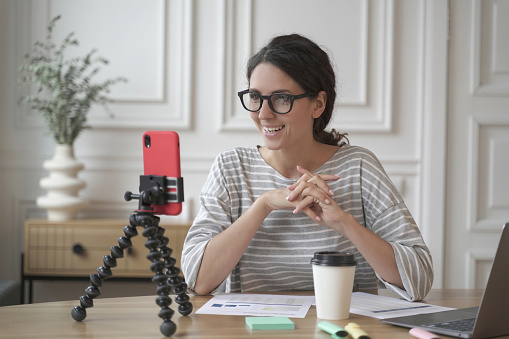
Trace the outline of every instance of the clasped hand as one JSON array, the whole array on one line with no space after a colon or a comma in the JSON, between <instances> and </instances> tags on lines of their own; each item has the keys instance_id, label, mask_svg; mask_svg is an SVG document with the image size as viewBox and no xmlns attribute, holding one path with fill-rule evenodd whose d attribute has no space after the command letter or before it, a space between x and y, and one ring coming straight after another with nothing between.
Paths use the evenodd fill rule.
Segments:
<instances>
[{"instance_id":1,"label":"clasped hand","mask_svg":"<svg viewBox=\"0 0 509 339\"><path fill-rule=\"evenodd\" d=\"M343 213L345 213L333 199L334 193L330 188L326 181L332 181L339 180L341 176L329 174L322 174L316 175L303 168L298 165L297 169L301 175L297 182L287 187L287 189L279 189L271 193L277 193L278 198L270 200L271 210L282 209L294 209L293 213L296 214L302 212L314 220L320 223L325 224L331 227L333 223L339 221ZM285 195L285 201L281 200L283 195Z\"/></svg>"}]
</instances>

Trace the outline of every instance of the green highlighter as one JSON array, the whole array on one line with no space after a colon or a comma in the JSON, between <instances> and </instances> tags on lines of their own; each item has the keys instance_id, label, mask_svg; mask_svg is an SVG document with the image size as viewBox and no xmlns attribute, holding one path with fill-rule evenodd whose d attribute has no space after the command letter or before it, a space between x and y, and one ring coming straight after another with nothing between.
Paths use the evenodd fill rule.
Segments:
<instances>
[{"instance_id":1,"label":"green highlighter","mask_svg":"<svg viewBox=\"0 0 509 339\"><path fill-rule=\"evenodd\" d=\"M332 338L339 339L345 338L348 336L348 332L346 330L339 326L329 322L323 321L318 323L318 327L322 330L330 334L331 334Z\"/></svg>"},{"instance_id":2,"label":"green highlighter","mask_svg":"<svg viewBox=\"0 0 509 339\"><path fill-rule=\"evenodd\" d=\"M295 324L287 317L246 317L245 319L246 323L251 329L256 330L278 330L295 329Z\"/></svg>"}]
</instances>

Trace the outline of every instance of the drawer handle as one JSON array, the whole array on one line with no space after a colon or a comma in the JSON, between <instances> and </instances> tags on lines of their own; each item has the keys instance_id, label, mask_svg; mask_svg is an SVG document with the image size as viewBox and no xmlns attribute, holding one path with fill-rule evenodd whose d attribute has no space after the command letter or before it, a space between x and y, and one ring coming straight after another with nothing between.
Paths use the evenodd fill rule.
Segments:
<instances>
[{"instance_id":1,"label":"drawer handle","mask_svg":"<svg viewBox=\"0 0 509 339\"><path fill-rule=\"evenodd\" d=\"M74 244L72 248L73 253L79 255L83 253L84 253L85 249L81 244L77 243L78 244Z\"/></svg>"}]
</instances>

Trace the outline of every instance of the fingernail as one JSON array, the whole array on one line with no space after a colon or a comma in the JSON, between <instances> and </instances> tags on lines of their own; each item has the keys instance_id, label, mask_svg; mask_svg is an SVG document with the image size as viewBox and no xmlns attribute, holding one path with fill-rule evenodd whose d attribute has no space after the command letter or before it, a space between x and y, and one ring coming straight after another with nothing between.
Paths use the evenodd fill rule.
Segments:
<instances>
[{"instance_id":1,"label":"fingernail","mask_svg":"<svg viewBox=\"0 0 509 339\"><path fill-rule=\"evenodd\" d=\"M329 193L332 197L334 194L335 193L331 190L329 190Z\"/></svg>"},{"instance_id":2,"label":"fingernail","mask_svg":"<svg viewBox=\"0 0 509 339\"><path fill-rule=\"evenodd\" d=\"M294 211L293 209L293 214L297 214L298 213L296 209Z\"/></svg>"},{"instance_id":3,"label":"fingernail","mask_svg":"<svg viewBox=\"0 0 509 339\"><path fill-rule=\"evenodd\" d=\"M328 199L325 199L325 204L328 204L326 205L330 204L330 201Z\"/></svg>"},{"instance_id":4,"label":"fingernail","mask_svg":"<svg viewBox=\"0 0 509 339\"><path fill-rule=\"evenodd\" d=\"M315 219L318 221L321 221L321 218L318 216L317 215Z\"/></svg>"},{"instance_id":5,"label":"fingernail","mask_svg":"<svg viewBox=\"0 0 509 339\"><path fill-rule=\"evenodd\" d=\"M290 195L286 197L286 200L289 200L290 199Z\"/></svg>"}]
</instances>

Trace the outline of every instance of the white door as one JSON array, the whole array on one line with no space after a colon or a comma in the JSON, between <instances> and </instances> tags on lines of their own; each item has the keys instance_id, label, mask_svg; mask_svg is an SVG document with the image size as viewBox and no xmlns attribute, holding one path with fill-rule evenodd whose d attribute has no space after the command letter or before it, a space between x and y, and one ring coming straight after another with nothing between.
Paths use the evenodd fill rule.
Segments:
<instances>
[{"instance_id":1,"label":"white door","mask_svg":"<svg viewBox=\"0 0 509 339\"><path fill-rule=\"evenodd\" d=\"M468 1L452 0L451 5L450 51L449 58L449 101L448 112L446 201L444 287L471 288L483 288L489 271L503 222L509 221L509 22L509 0L476 0Z\"/></svg>"}]
</instances>

